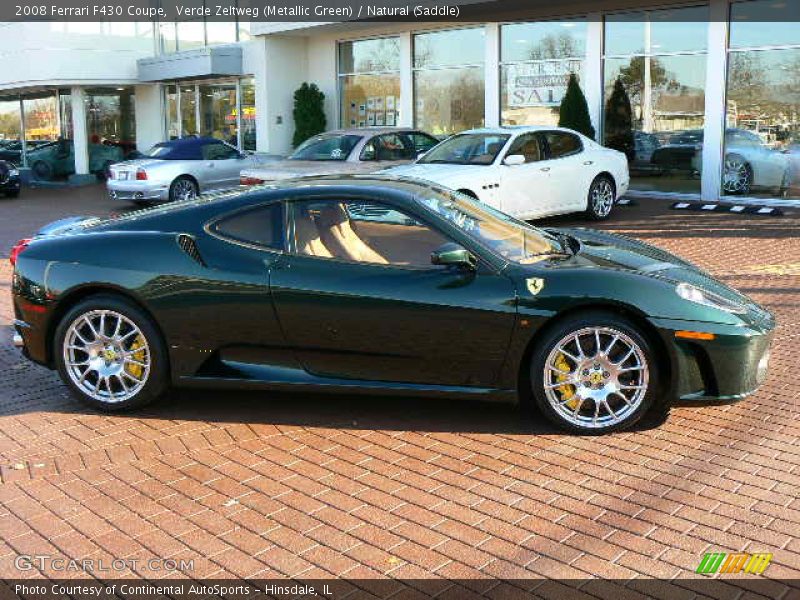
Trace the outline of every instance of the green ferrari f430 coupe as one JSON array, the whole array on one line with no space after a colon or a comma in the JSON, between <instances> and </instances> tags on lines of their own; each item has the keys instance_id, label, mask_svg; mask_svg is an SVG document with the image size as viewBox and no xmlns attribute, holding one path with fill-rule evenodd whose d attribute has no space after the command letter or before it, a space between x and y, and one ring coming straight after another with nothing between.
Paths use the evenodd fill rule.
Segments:
<instances>
[{"instance_id":1,"label":"green ferrari f430 coupe","mask_svg":"<svg viewBox=\"0 0 800 600\"><path fill-rule=\"evenodd\" d=\"M579 433L602 433L629 428L651 409L661 409L676 401L703 403L739 400L756 390L766 377L774 320L767 310L678 257L630 238L586 229L540 229L502 214L471 198L422 181L388 176L332 176L300 179L148 209L105 220L78 218L49 225L31 240L23 240L12 250L16 342L30 359L56 369L74 394L89 406L108 411L132 409L159 398L170 386L481 398L530 404L559 426Z\"/></svg>"}]
</instances>

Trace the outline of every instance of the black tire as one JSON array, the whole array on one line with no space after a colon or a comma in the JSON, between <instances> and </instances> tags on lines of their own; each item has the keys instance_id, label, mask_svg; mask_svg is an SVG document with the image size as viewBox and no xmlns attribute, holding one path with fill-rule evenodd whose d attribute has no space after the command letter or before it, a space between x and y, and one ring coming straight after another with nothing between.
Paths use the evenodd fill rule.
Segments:
<instances>
[{"instance_id":1,"label":"black tire","mask_svg":"<svg viewBox=\"0 0 800 600\"><path fill-rule=\"evenodd\" d=\"M459 189L458 192L476 200L479 200L478 196L472 191L467 189Z\"/></svg>"},{"instance_id":2,"label":"black tire","mask_svg":"<svg viewBox=\"0 0 800 600\"><path fill-rule=\"evenodd\" d=\"M19 197L20 193L19 189L14 191L6 191L5 194L6 197L11 199Z\"/></svg>"},{"instance_id":3,"label":"black tire","mask_svg":"<svg viewBox=\"0 0 800 600\"><path fill-rule=\"evenodd\" d=\"M185 199L182 195L182 190L180 189L184 186L191 186L195 198L199 192L196 182L191 177L185 176L179 176L171 184L169 192L169 200L173 202Z\"/></svg>"},{"instance_id":4,"label":"black tire","mask_svg":"<svg viewBox=\"0 0 800 600\"><path fill-rule=\"evenodd\" d=\"M751 164L742 156L738 154L732 154L725 156L723 167L723 192L729 195L746 195L751 192L754 176L754 172ZM726 175L732 164L739 164L742 170L739 174L737 168L738 179L734 181L726 181Z\"/></svg>"},{"instance_id":5,"label":"black tire","mask_svg":"<svg viewBox=\"0 0 800 600\"><path fill-rule=\"evenodd\" d=\"M97 177L99 181L107 181L110 177L110 168L116 161L107 160L104 164L101 170L96 173L96 177Z\"/></svg>"},{"instance_id":6,"label":"black tire","mask_svg":"<svg viewBox=\"0 0 800 600\"><path fill-rule=\"evenodd\" d=\"M115 295L99 294L85 299L66 312L61 319L54 334L53 347L54 360L60 377L79 401L91 408L105 412L122 412L144 406L156 400L166 392L169 386L169 366L167 349L160 333L148 315L127 299ZM88 313L95 310L107 310L116 312L135 324L146 341L149 350L150 364L149 374L143 386L132 397L114 402L99 400L89 395L80 388L69 374L64 355L65 339L72 324Z\"/></svg>"},{"instance_id":7,"label":"black tire","mask_svg":"<svg viewBox=\"0 0 800 600\"><path fill-rule=\"evenodd\" d=\"M583 314L567 317L555 323L544 332L531 356L529 378L531 390L522 390L522 396L532 397L533 403L546 418L560 428L573 433L598 435L626 429L634 425L654 407L664 405L659 397L660 391L658 367L658 355L648 337L631 321L613 313L602 311L591 311ZM594 426L587 422L585 426L573 422L559 412L548 397L545 387L545 371L548 359L559 343L572 334L593 326L622 333L640 348L647 371L647 388L638 400L632 396L634 408L618 422ZM595 401L586 399L581 403L571 400L575 405L569 405L570 412L577 405L583 418L584 406L591 413ZM581 371L578 365L570 365L577 377L588 374L588 371ZM601 339L601 345L606 346L613 335L603 333L606 337ZM617 405L613 412L628 410L624 405ZM570 391L577 395L581 385L575 385ZM589 356L594 350L590 345L584 349ZM622 347L617 347L617 352L625 352L624 342ZM611 351L609 359L616 360L617 356ZM558 390L551 390L553 397ZM564 396L559 396L558 400L563 400ZM623 362L625 366L631 363Z\"/></svg>"},{"instance_id":8,"label":"black tire","mask_svg":"<svg viewBox=\"0 0 800 600\"><path fill-rule=\"evenodd\" d=\"M616 187L612 178L606 175L598 175L591 184L587 195L587 202L586 215L588 219L595 221L599 221L608 219L616 203Z\"/></svg>"},{"instance_id":9,"label":"black tire","mask_svg":"<svg viewBox=\"0 0 800 600\"><path fill-rule=\"evenodd\" d=\"M45 161L39 160L34 162L31 168L32 172L36 179L43 181L50 181L53 177L53 169L51 165Z\"/></svg>"}]
</instances>

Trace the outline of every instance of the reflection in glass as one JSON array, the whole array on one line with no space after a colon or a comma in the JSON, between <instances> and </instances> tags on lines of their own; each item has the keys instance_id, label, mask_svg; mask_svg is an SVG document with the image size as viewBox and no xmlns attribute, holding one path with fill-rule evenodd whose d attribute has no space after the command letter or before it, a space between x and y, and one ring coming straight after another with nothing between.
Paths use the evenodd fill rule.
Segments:
<instances>
[{"instance_id":1,"label":"reflection in glass","mask_svg":"<svg viewBox=\"0 0 800 600\"><path fill-rule=\"evenodd\" d=\"M415 119L416 127L435 135L443 135L483 126L485 101L484 90L485 80L483 67L463 67L465 68L414 71Z\"/></svg>"},{"instance_id":2,"label":"reflection in glass","mask_svg":"<svg viewBox=\"0 0 800 600\"><path fill-rule=\"evenodd\" d=\"M165 98L166 127L167 135L167 139L176 139L180 137L180 121L178 113L178 108L177 87L174 85L169 85L164 88Z\"/></svg>"},{"instance_id":3,"label":"reflection in glass","mask_svg":"<svg viewBox=\"0 0 800 600\"><path fill-rule=\"evenodd\" d=\"M201 122L200 135L217 138L236 146L238 145L238 137L236 107L236 87L234 83L215 85L199 85L199 90Z\"/></svg>"},{"instance_id":4,"label":"reflection in glass","mask_svg":"<svg viewBox=\"0 0 800 600\"><path fill-rule=\"evenodd\" d=\"M559 105L565 93L570 74L580 75L583 69L585 50L586 24L582 21L563 21L513 24L501 26L501 120L503 125L557 125L559 118Z\"/></svg>"},{"instance_id":5,"label":"reflection in glass","mask_svg":"<svg viewBox=\"0 0 800 600\"><path fill-rule=\"evenodd\" d=\"M400 83L399 66L400 60L399 39L395 37L340 43L339 48L340 122L341 127L395 126L399 120L400 98Z\"/></svg>"},{"instance_id":6,"label":"reflection in glass","mask_svg":"<svg viewBox=\"0 0 800 600\"><path fill-rule=\"evenodd\" d=\"M241 80L240 92L241 96L240 100L241 104L241 132L240 137L242 150L256 151L256 114L255 91L255 84L254 79L250 78Z\"/></svg>"},{"instance_id":7,"label":"reflection in glass","mask_svg":"<svg viewBox=\"0 0 800 600\"><path fill-rule=\"evenodd\" d=\"M763 0L736 2L731 7L730 42L730 48L750 48L767 46L794 45L800 44L800 3L789 1Z\"/></svg>"},{"instance_id":8,"label":"reflection in glass","mask_svg":"<svg viewBox=\"0 0 800 600\"><path fill-rule=\"evenodd\" d=\"M707 24L701 21L707 14L707 7L685 8L642 12L608 16L605 23L606 53L604 64L605 113L604 143L627 154L632 179L631 189L695 193L700 191L702 132L704 128Z\"/></svg>"},{"instance_id":9,"label":"reflection in glass","mask_svg":"<svg viewBox=\"0 0 800 600\"><path fill-rule=\"evenodd\" d=\"M800 197L800 49L786 49L738 51L729 53L725 147L722 180L722 194L761 196L783 196ZM771 29L776 23L760 23L753 26Z\"/></svg>"},{"instance_id":10,"label":"reflection in glass","mask_svg":"<svg viewBox=\"0 0 800 600\"><path fill-rule=\"evenodd\" d=\"M21 133L20 104L18 100L12 100L8 101L0 101L0 150L14 141L19 141Z\"/></svg>"},{"instance_id":11,"label":"reflection in glass","mask_svg":"<svg viewBox=\"0 0 800 600\"><path fill-rule=\"evenodd\" d=\"M482 27L478 28L447 30L414 35L414 68L442 67L464 65L476 65L483 64L485 59L485 30Z\"/></svg>"},{"instance_id":12,"label":"reflection in glass","mask_svg":"<svg viewBox=\"0 0 800 600\"><path fill-rule=\"evenodd\" d=\"M119 147L126 156L136 149L136 139L134 93L132 88L101 88L101 89L86 89L86 115L87 129L90 144L101 144Z\"/></svg>"},{"instance_id":13,"label":"reflection in glass","mask_svg":"<svg viewBox=\"0 0 800 600\"><path fill-rule=\"evenodd\" d=\"M182 132L181 137L187 137L193 135L198 135L199 131L198 127L196 110L197 106L196 89L194 85L185 85L180 87L180 107Z\"/></svg>"}]
</instances>

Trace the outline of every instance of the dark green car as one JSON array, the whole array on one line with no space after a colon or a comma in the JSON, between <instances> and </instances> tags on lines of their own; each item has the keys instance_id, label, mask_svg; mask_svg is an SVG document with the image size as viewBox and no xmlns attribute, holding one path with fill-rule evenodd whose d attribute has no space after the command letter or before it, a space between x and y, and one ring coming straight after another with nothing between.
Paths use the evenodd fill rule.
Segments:
<instances>
[{"instance_id":1,"label":"dark green car","mask_svg":"<svg viewBox=\"0 0 800 600\"><path fill-rule=\"evenodd\" d=\"M599 433L630 427L647 412L678 400L700 402L737 400L753 392L765 378L774 323L771 313L683 260L651 246L623 237L585 229L542 230L511 218L472 199L427 183L387 176L308 178L136 212L110 220L81 220L57 224L12 251L16 340L30 359L57 369L76 396L90 406L109 411L133 408L156 399L171 386L461 397L532 403L557 425L573 431Z\"/></svg>"}]
</instances>

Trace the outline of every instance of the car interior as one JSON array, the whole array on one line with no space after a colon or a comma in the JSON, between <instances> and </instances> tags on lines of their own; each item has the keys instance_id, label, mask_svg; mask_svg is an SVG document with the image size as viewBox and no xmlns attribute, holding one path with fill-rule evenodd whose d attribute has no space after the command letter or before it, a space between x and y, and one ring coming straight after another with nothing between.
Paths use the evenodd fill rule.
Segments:
<instances>
[{"instance_id":1,"label":"car interior","mask_svg":"<svg viewBox=\"0 0 800 600\"><path fill-rule=\"evenodd\" d=\"M384 213L383 217L354 218L348 207L348 203L332 201L326 202L296 203L294 214L295 243L298 253L321 258L333 258L357 262L388 265L431 267L431 252L448 241L439 233L410 219L400 221L396 217L399 213L387 207L373 208L371 215ZM364 203L359 203L359 209L364 210Z\"/></svg>"}]
</instances>

